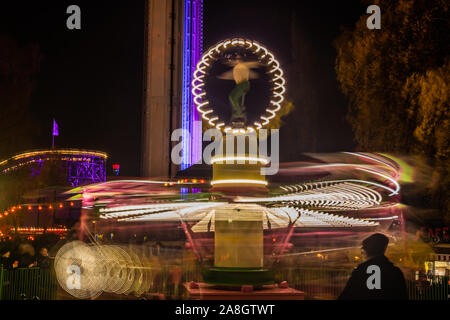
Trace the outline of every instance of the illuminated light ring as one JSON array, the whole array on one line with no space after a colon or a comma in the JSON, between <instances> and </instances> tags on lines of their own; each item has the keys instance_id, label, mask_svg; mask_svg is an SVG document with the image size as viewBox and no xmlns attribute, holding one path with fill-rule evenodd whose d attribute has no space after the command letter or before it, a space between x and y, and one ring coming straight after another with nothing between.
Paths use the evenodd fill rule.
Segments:
<instances>
[{"instance_id":1,"label":"illuminated light ring","mask_svg":"<svg viewBox=\"0 0 450 320\"><path fill-rule=\"evenodd\" d=\"M374 218L363 218L361 219L368 220L375 220L373 221L382 220L394 220L399 218L399 217L395 215L395 216L384 217Z\"/></svg>"},{"instance_id":2,"label":"illuminated light ring","mask_svg":"<svg viewBox=\"0 0 450 320\"><path fill-rule=\"evenodd\" d=\"M396 189L394 190L390 189L392 190L391 194L388 195L391 196L398 194L400 190L400 186L396 180L391 177L388 176L378 172L379 171L374 170L370 170L362 168L356 168L359 170L367 172L373 174L377 175L386 179L390 181L395 185Z\"/></svg>"},{"instance_id":3,"label":"illuminated light ring","mask_svg":"<svg viewBox=\"0 0 450 320\"><path fill-rule=\"evenodd\" d=\"M129 220L141 220L141 219L151 215L156 215L169 214L174 212L181 213L191 210L198 210L215 206L222 204L220 202L208 203L186 203L182 203L174 204L167 203L163 204L145 205L139 206L127 206L117 207L106 209L100 209L100 218L105 219L118 219L118 221Z\"/></svg>"},{"instance_id":4,"label":"illuminated light ring","mask_svg":"<svg viewBox=\"0 0 450 320\"><path fill-rule=\"evenodd\" d=\"M157 204L141 205L136 205L120 206L108 208L102 208L100 209L100 213L105 213L123 211L129 211L143 209L157 209L159 210L168 208L185 207L191 205L197 205L194 203L161 203Z\"/></svg>"},{"instance_id":5,"label":"illuminated light ring","mask_svg":"<svg viewBox=\"0 0 450 320\"><path fill-rule=\"evenodd\" d=\"M393 164L392 162L391 164L392 159L387 159L385 160L386 157L377 155L375 154L368 154L353 152L343 152L341 153L347 154L358 157L368 159L371 161L374 161L379 163L387 167L392 171L393 171L395 179L396 178L398 178L399 174L399 168L397 163ZM381 159L377 158L377 156L381 158L383 159ZM391 161L387 161L390 160L391 160Z\"/></svg>"},{"instance_id":6,"label":"illuminated light ring","mask_svg":"<svg viewBox=\"0 0 450 320\"><path fill-rule=\"evenodd\" d=\"M243 133L256 131L260 129L268 124L275 117L277 112L281 109L281 104L284 100L284 93L286 92L284 74L279 63L268 49L254 41L243 39L234 39L220 42L205 52L199 61L193 74L192 89L191 91L194 97L194 102L198 111L204 120L208 121L209 125L219 130L230 131L230 127L221 128L225 125L223 121L216 123L220 117L212 115L213 110L210 106L208 109L209 101L201 99L207 94L204 89L205 85L204 80L208 69L220 53L231 45L235 47L243 47L257 55L260 61L268 57L268 61L266 64L272 77L271 82L273 83L272 94L272 98L270 102L271 107L267 107L264 114L260 116L260 121L254 122L254 126L250 126L245 129Z\"/></svg>"},{"instance_id":7,"label":"illuminated light ring","mask_svg":"<svg viewBox=\"0 0 450 320\"><path fill-rule=\"evenodd\" d=\"M109 292L117 294L132 294L139 296L149 288L149 278L142 278L150 266L148 263L142 262L134 248L129 246L107 245L102 245L96 244L90 245L82 243L79 241L73 241L66 244L56 253L54 265L56 276L59 283L62 288L71 295L80 299L93 299L99 296L103 292ZM80 274L70 273L70 267L79 267ZM79 281L79 285L77 285L77 277Z\"/></svg>"},{"instance_id":8,"label":"illuminated light ring","mask_svg":"<svg viewBox=\"0 0 450 320\"><path fill-rule=\"evenodd\" d=\"M247 161L260 162L263 164L268 164L269 162L269 160L265 158L257 157L237 156L228 156L226 157L216 157L211 159L211 164L213 164L217 162L221 162L226 161L224 162L235 161Z\"/></svg>"},{"instance_id":9,"label":"illuminated light ring","mask_svg":"<svg viewBox=\"0 0 450 320\"><path fill-rule=\"evenodd\" d=\"M295 185L298 187L303 191L303 187L300 186L304 186L307 188L311 187L311 189L313 185L321 185L321 187L324 183L325 185L332 184L337 184L347 182L360 183L372 185L386 190L390 192L395 194L396 190L393 189L384 185L374 182L365 180L353 179L344 179L340 180L335 180L313 183L301 185ZM392 195L391 193L390 196Z\"/></svg>"},{"instance_id":10,"label":"illuminated light ring","mask_svg":"<svg viewBox=\"0 0 450 320\"><path fill-rule=\"evenodd\" d=\"M91 192L92 194L96 194L96 190L106 188L111 186L114 187L114 185L121 183L122 184L132 183L143 184L159 184L170 183L174 181L166 180L161 181L151 180L111 180L109 181L96 183L78 187L64 192L64 194L85 193L87 193Z\"/></svg>"},{"instance_id":11,"label":"illuminated light ring","mask_svg":"<svg viewBox=\"0 0 450 320\"><path fill-rule=\"evenodd\" d=\"M287 186L282 187L286 191L290 190L295 192L274 197L262 198L245 198L237 200L239 202L275 202L290 203L296 205L307 205L339 210L356 210L369 208L380 205L383 197L376 191L364 186L358 185L351 183L345 182L327 185L326 183L312 183L307 185Z\"/></svg>"},{"instance_id":12,"label":"illuminated light ring","mask_svg":"<svg viewBox=\"0 0 450 320\"><path fill-rule=\"evenodd\" d=\"M332 214L310 210L302 208L290 207L281 207L272 209L279 214L279 216L287 215L290 221L295 221L295 227L312 227L316 226L318 227L322 226L343 227L371 227L378 226L380 223L375 222Z\"/></svg>"},{"instance_id":13,"label":"illuminated light ring","mask_svg":"<svg viewBox=\"0 0 450 320\"><path fill-rule=\"evenodd\" d=\"M133 216L135 217L143 215L154 214L164 212L168 212L166 211L174 209L172 208L164 208L162 209L157 209L149 210L151 209L143 210L123 211L112 213L105 215L100 216L100 218L105 219L114 219Z\"/></svg>"},{"instance_id":14,"label":"illuminated light ring","mask_svg":"<svg viewBox=\"0 0 450 320\"><path fill-rule=\"evenodd\" d=\"M73 241L66 244L59 249L55 257L54 265L57 281L64 290L73 296L80 299L93 299L99 296L102 292L102 284L104 279L103 274L104 268L100 267L97 262L97 252L95 248L80 241ZM69 267L74 268L74 266L79 268L81 275L73 274L71 277L68 273Z\"/></svg>"},{"instance_id":15,"label":"illuminated light ring","mask_svg":"<svg viewBox=\"0 0 450 320\"><path fill-rule=\"evenodd\" d=\"M219 180L211 181L211 185L222 184L232 184L236 183L247 184L253 184L266 185L269 183L266 181L259 180L245 179L226 179L222 180Z\"/></svg>"},{"instance_id":16,"label":"illuminated light ring","mask_svg":"<svg viewBox=\"0 0 450 320\"><path fill-rule=\"evenodd\" d=\"M316 206L330 208L335 205L339 207L360 208L370 207L379 204L381 200L381 196L372 189L349 183L345 183L337 185L329 186L316 189L318 191L308 192L306 194L316 194L320 196L320 200L314 200L310 201L308 200L300 201L304 204L312 204ZM304 193L298 193L295 195L305 197Z\"/></svg>"},{"instance_id":17,"label":"illuminated light ring","mask_svg":"<svg viewBox=\"0 0 450 320\"><path fill-rule=\"evenodd\" d=\"M204 211L217 206L223 205L225 203L215 202L207 202L209 203L198 204L194 207L188 207L180 209L176 209L169 211L159 213L149 214L139 216L135 216L125 217L117 220L120 221L147 221L154 220L177 221L181 220L188 221L192 220L196 221L196 215L203 216L205 215ZM195 212L197 213L193 216L190 215Z\"/></svg>"}]
</instances>

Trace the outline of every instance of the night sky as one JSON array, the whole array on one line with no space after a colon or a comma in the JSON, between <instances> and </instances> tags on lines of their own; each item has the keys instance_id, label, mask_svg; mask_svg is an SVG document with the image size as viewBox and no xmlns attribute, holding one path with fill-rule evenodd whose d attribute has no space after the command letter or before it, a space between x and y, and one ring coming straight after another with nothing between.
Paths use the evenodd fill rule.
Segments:
<instances>
[{"instance_id":1,"label":"night sky","mask_svg":"<svg viewBox=\"0 0 450 320\"><path fill-rule=\"evenodd\" d=\"M58 122L60 136L56 138L56 147L86 148L105 151L110 155L109 170L112 163L120 163L122 176L136 176L140 174L141 122L144 31L144 1L98 1L25 1L3 4L0 16L0 32L9 36L22 44L34 42L39 44L43 58L31 104L34 119L41 129L34 138L34 148L51 148L52 117ZM298 125L300 118L307 119L308 115L301 102L308 100L300 98L281 133L282 160L290 161L295 159L299 151L327 152L352 149L354 145L350 128L345 119L347 102L339 91L334 70L335 52L332 41L340 32L340 26L351 27L361 15L365 15L365 7L357 1L255 1L250 0L230 1L205 0L204 11L204 49L224 38L240 36L260 41L273 51L286 72L288 80L287 98L292 97L302 84L293 82L294 77L289 73L294 61L292 54L292 44L298 40L308 53L303 59L310 68L305 69L302 76L316 92L318 109L317 114L319 121L312 121L316 141L313 150L296 150L283 153L283 149L295 143L290 137L292 127ZM66 26L66 7L74 3L81 7L82 30L68 30ZM295 12L298 33L293 38L291 22Z\"/></svg>"}]
</instances>

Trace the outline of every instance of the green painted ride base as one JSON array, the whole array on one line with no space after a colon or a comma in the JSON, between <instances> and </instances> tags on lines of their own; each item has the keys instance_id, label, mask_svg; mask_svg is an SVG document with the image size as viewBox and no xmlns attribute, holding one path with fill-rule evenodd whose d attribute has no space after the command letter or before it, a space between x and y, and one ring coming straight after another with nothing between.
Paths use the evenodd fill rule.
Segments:
<instances>
[{"instance_id":1,"label":"green painted ride base","mask_svg":"<svg viewBox=\"0 0 450 320\"><path fill-rule=\"evenodd\" d=\"M229 268L213 267L203 271L203 278L205 283L211 284L219 286L225 286L232 287L236 286L239 287L243 285L252 285L256 287L265 285L274 284L274 275L273 271L268 269L248 268Z\"/></svg>"}]
</instances>

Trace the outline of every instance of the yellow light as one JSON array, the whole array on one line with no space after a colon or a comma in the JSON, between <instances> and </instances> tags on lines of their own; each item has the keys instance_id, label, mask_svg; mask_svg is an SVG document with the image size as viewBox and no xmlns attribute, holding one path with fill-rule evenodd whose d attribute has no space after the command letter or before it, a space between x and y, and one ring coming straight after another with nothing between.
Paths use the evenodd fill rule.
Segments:
<instances>
[{"instance_id":1,"label":"yellow light","mask_svg":"<svg viewBox=\"0 0 450 320\"><path fill-rule=\"evenodd\" d=\"M16 160L31 156L50 154L66 154L77 155L82 154L92 156L97 156L102 157L106 159L108 157L106 153L100 152L96 152L83 150L71 149L64 149L60 150L46 150L30 152L25 153L14 156L12 159Z\"/></svg>"},{"instance_id":2,"label":"yellow light","mask_svg":"<svg viewBox=\"0 0 450 320\"><path fill-rule=\"evenodd\" d=\"M211 159L211 163L213 164L217 162L230 161L247 161L260 162L263 164L267 164L269 161L267 159L259 157L255 157L239 156L230 156L226 157L218 157Z\"/></svg>"},{"instance_id":3,"label":"yellow light","mask_svg":"<svg viewBox=\"0 0 450 320\"><path fill-rule=\"evenodd\" d=\"M219 180L211 181L211 185L220 184L253 184L266 185L268 184L267 181L258 180L246 179L227 179L225 180Z\"/></svg>"}]
</instances>

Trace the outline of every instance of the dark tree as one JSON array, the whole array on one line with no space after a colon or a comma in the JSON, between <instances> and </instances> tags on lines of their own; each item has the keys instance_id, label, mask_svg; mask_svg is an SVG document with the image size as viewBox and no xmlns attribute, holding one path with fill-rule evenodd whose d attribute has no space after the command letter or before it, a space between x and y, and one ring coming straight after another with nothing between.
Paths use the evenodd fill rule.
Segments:
<instances>
[{"instance_id":1,"label":"dark tree","mask_svg":"<svg viewBox=\"0 0 450 320\"><path fill-rule=\"evenodd\" d=\"M348 119L352 127L360 150L392 152L422 155L434 169L433 176L434 183L430 184L431 201L427 205L439 205L444 213L450 211L448 196L449 189L449 142L450 128L449 117L450 37L449 26L450 14L448 1L442 0L395 1L379 0L365 3L379 5L381 10L381 30L369 30L366 26L367 15L361 16L354 29L344 31L335 43L338 55L335 68L342 91L349 100Z\"/></svg>"}]
</instances>

